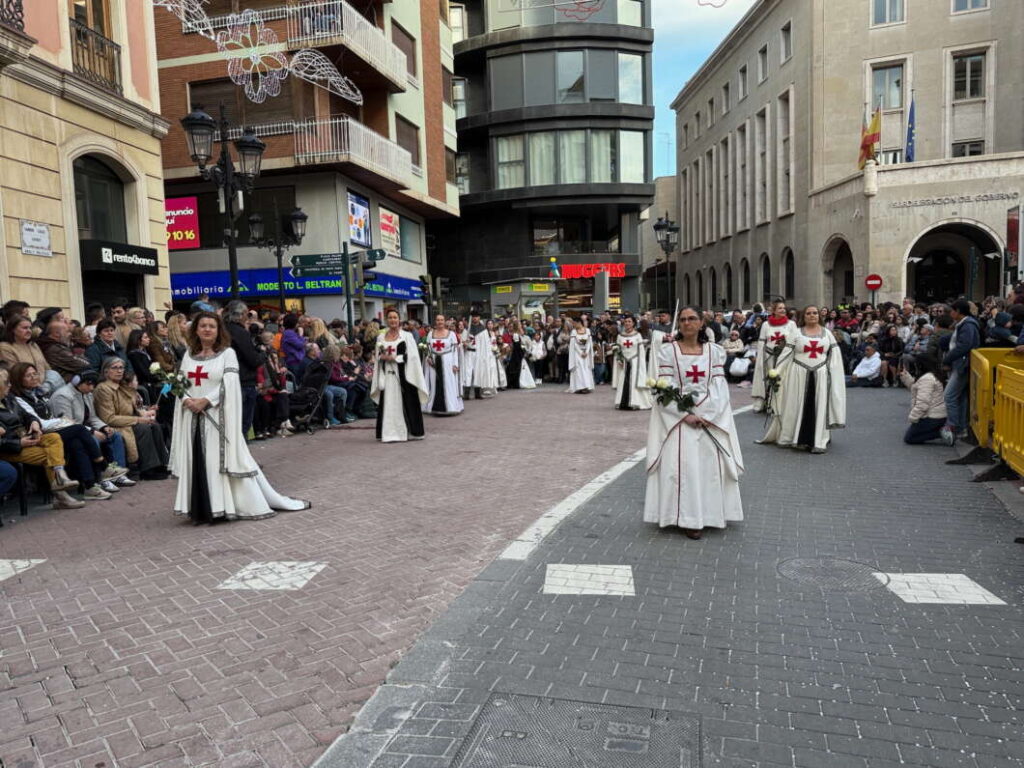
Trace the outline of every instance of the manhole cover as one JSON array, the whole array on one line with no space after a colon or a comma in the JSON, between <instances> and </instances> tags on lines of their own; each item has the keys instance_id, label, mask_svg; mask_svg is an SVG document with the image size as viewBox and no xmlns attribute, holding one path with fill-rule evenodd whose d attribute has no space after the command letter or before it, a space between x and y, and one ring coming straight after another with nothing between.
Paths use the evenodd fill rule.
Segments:
<instances>
[{"instance_id":1,"label":"manhole cover","mask_svg":"<svg viewBox=\"0 0 1024 768\"><path fill-rule=\"evenodd\" d=\"M657 766L661 768L700 768L700 717L669 711L595 704L522 695L493 694L482 709L454 761L453 768L622 768Z\"/></svg>"},{"instance_id":2,"label":"manhole cover","mask_svg":"<svg viewBox=\"0 0 1024 768\"><path fill-rule=\"evenodd\" d=\"M780 562L777 570L783 576L798 583L826 590L861 591L874 590L885 586L889 578L878 579L876 569L863 563L835 558L824 557L822 558L794 558Z\"/></svg>"}]
</instances>

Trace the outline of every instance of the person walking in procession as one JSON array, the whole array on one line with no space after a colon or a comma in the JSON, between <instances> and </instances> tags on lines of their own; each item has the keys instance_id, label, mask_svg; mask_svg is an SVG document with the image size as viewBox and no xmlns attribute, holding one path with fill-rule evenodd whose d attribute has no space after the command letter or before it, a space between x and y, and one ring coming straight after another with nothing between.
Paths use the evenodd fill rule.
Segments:
<instances>
[{"instance_id":1,"label":"person walking in procession","mask_svg":"<svg viewBox=\"0 0 1024 768\"><path fill-rule=\"evenodd\" d=\"M401 320L397 309L389 308L385 313L386 330L377 336L376 345L377 360L369 395L378 405L376 436L381 442L399 442L424 439L422 407L427 400L428 392L418 354L417 341L411 332L401 329Z\"/></svg>"}]
</instances>

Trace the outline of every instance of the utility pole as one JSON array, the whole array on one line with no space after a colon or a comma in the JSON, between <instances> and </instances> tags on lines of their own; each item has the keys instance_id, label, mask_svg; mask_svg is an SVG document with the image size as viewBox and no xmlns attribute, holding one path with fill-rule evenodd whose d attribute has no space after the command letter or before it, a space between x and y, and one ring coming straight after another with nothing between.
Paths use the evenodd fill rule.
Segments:
<instances>
[{"instance_id":1,"label":"utility pole","mask_svg":"<svg viewBox=\"0 0 1024 768\"><path fill-rule=\"evenodd\" d=\"M344 266L343 283L346 305L348 328L348 336L350 340L353 338L354 330L353 317L351 284L352 273L347 240L342 245L342 250Z\"/></svg>"}]
</instances>

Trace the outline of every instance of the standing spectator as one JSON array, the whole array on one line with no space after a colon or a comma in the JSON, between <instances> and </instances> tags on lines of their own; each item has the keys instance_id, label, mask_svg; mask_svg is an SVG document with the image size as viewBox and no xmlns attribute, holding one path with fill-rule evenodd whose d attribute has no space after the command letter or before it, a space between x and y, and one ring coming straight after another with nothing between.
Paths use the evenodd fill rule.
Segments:
<instances>
[{"instance_id":1,"label":"standing spectator","mask_svg":"<svg viewBox=\"0 0 1024 768\"><path fill-rule=\"evenodd\" d=\"M106 318L106 311L104 307L101 303L91 303L86 307L85 314L86 324L83 329L89 339L90 343L95 340L96 330L96 326L98 322Z\"/></svg>"},{"instance_id":2,"label":"standing spectator","mask_svg":"<svg viewBox=\"0 0 1024 768\"><path fill-rule=\"evenodd\" d=\"M129 305L127 299L121 298L115 300L111 308L111 318L115 324L116 333L115 334L117 340L121 347L125 347L130 333L134 328L128 317ZM99 332L99 328L97 324L97 333Z\"/></svg>"},{"instance_id":3,"label":"standing spectator","mask_svg":"<svg viewBox=\"0 0 1024 768\"><path fill-rule=\"evenodd\" d=\"M897 325L891 323L887 328L879 344L879 351L882 357L881 375L883 387L896 386L898 379L900 363L904 348L904 343L899 337L899 329Z\"/></svg>"},{"instance_id":4,"label":"standing spectator","mask_svg":"<svg viewBox=\"0 0 1024 768\"><path fill-rule=\"evenodd\" d=\"M151 359L160 364L162 370L166 373L174 371L177 365L177 359L169 340L168 326L165 322L155 321L148 324L146 329L150 340L148 350Z\"/></svg>"},{"instance_id":5,"label":"standing spectator","mask_svg":"<svg viewBox=\"0 0 1024 768\"><path fill-rule=\"evenodd\" d=\"M970 306L967 300L959 299L951 305L950 315L955 325L949 348L943 359L943 365L951 370L945 389L945 397L947 413L947 425L943 429L949 431L954 438L967 438L969 390L969 369L971 352L981 344L981 334L979 324L970 313ZM949 439L943 431L943 439L949 443Z\"/></svg>"},{"instance_id":6,"label":"standing spectator","mask_svg":"<svg viewBox=\"0 0 1024 768\"><path fill-rule=\"evenodd\" d=\"M187 341L186 337L187 329L187 318L183 313L177 312L171 312L166 316L167 330L167 341L175 356L176 362L182 359L187 349Z\"/></svg>"},{"instance_id":7,"label":"standing spectator","mask_svg":"<svg viewBox=\"0 0 1024 768\"><path fill-rule=\"evenodd\" d=\"M265 360L254 344L252 336L245 323L248 318L248 308L245 303L239 300L233 300L226 305L224 316L227 330L231 339L231 346L235 351L238 361L242 400L242 435L247 437L252 426L254 418L257 398L257 370Z\"/></svg>"}]
</instances>

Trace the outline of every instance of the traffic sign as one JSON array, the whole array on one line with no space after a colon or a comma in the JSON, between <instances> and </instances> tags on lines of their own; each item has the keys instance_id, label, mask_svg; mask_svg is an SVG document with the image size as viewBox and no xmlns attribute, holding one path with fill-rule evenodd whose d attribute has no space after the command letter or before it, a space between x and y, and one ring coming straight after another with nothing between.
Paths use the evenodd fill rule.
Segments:
<instances>
[{"instance_id":1,"label":"traffic sign","mask_svg":"<svg viewBox=\"0 0 1024 768\"><path fill-rule=\"evenodd\" d=\"M358 256L364 259L374 261L379 261L385 259L387 254L384 249L371 249L373 250L368 250L360 254L360 253L353 254L353 256Z\"/></svg>"},{"instance_id":2,"label":"traffic sign","mask_svg":"<svg viewBox=\"0 0 1024 768\"><path fill-rule=\"evenodd\" d=\"M330 253L328 254L313 254L293 255L291 258L291 264L296 267L325 268L330 268L337 272L342 271L345 265L345 255L341 253Z\"/></svg>"},{"instance_id":3,"label":"traffic sign","mask_svg":"<svg viewBox=\"0 0 1024 768\"><path fill-rule=\"evenodd\" d=\"M293 266L290 271L294 277L315 276L340 276L343 271L343 265L316 265L312 266Z\"/></svg>"},{"instance_id":4,"label":"traffic sign","mask_svg":"<svg viewBox=\"0 0 1024 768\"><path fill-rule=\"evenodd\" d=\"M883 285L883 280L881 276L877 274L869 274L865 280L865 285L868 290L873 291L879 290Z\"/></svg>"}]
</instances>

